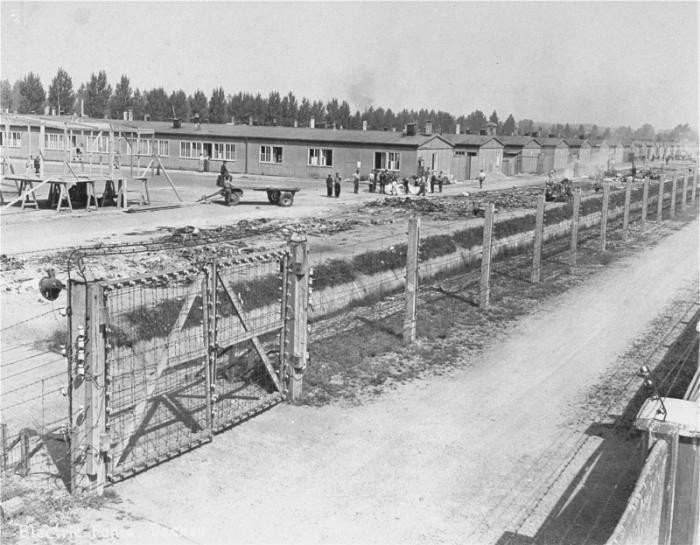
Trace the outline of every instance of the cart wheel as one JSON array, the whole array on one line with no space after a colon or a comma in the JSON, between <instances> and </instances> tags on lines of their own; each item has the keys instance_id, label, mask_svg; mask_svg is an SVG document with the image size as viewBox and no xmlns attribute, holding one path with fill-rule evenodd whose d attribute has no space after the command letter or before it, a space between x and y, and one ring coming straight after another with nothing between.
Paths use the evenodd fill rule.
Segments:
<instances>
[{"instance_id":1,"label":"cart wheel","mask_svg":"<svg viewBox=\"0 0 700 545\"><path fill-rule=\"evenodd\" d=\"M273 204L278 204L280 199L280 191L274 190L269 190L268 192L267 190L268 200Z\"/></svg>"},{"instance_id":2,"label":"cart wheel","mask_svg":"<svg viewBox=\"0 0 700 545\"><path fill-rule=\"evenodd\" d=\"M241 197L241 193L236 191L234 191L233 193L232 191L230 203L231 205L235 205L239 204Z\"/></svg>"},{"instance_id":3,"label":"cart wheel","mask_svg":"<svg viewBox=\"0 0 700 545\"><path fill-rule=\"evenodd\" d=\"M293 204L294 196L292 193L286 192L284 192L280 194L280 195L278 204L283 207L288 207L292 205Z\"/></svg>"}]
</instances>

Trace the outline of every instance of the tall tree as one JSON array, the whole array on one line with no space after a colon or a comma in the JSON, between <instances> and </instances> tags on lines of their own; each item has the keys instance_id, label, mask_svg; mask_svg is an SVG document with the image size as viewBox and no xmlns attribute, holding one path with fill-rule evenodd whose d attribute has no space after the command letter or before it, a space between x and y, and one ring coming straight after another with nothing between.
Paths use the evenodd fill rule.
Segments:
<instances>
[{"instance_id":1,"label":"tall tree","mask_svg":"<svg viewBox=\"0 0 700 545\"><path fill-rule=\"evenodd\" d=\"M12 87L8 79L2 79L0 82L0 109L5 110L12 112L15 108L13 97L13 92Z\"/></svg>"},{"instance_id":2,"label":"tall tree","mask_svg":"<svg viewBox=\"0 0 700 545\"><path fill-rule=\"evenodd\" d=\"M84 104L85 113L88 117L101 118L108 116L110 98L112 93L112 89L107 80L106 72L102 70L96 75L92 74L90 80L85 86L85 106Z\"/></svg>"},{"instance_id":3,"label":"tall tree","mask_svg":"<svg viewBox=\"0 0 700 545\"><path fill-rule=\"evenodd\" d=\"M576 138L583 138L585 134L585 128L581 123L577 129Z\"/></svg>"},{"instance_id":4,"label":"tall tree","mask_svg":"<svg viewBox=\"0 0 700 545\"><path fill-rule=\"evenodd\" d=\"M326 113L325 119L327 127L331 127L338 124L338 120L339 102L337 98L333 98L327 102L325 107Z\"/></svg>"},{"instance_id":5,"label":"tall tree","mask_svg":"<svg viewBox=\"0 0 700 545\"><path fill-rule=\"evenodd\" d=\"M75 95L71 78L63 68L59 67L56 75L53 79L48 91L48 102L50 107L59 115L62 113L72 113L75 101Z\"/></svg>"},{"instance_id":6,"label":"tall tree","mask_svg":"<svg viewBox=\"0 0 700 545\"><path fill-rule=\"evenodd\" d=\"M499 118L495 109L490 116L489 118L489 122L495 123L497 126L499 123Z\"/></svg>"},{"instance_id":7,"label":"tall tree","mask_svg":"<svg viewBox=\"0 0 700 545\"><path fill-rule=\"evenodd\" d=\"M633 133L633 138L640 140L653 140L655 137L655 131L652 125L646 123L643 125Z\"/></svg>"},{"instance_id":8,"label":"tall tree","mask_svg":"<svg viewBox=\"0 0 700 545\"><path fill-rule=\"evenodd\" d=\"M110 116L114 119L122 119L124 111L127 111L133 107L133 95L129 79L126 75L122 75L119 82L115 86L113 95L110 99Z\"/></svg>"},{"instance_id":9,"label":"tall tree","mask_svg":"<svg viewBox=\"0 0 700 545\"><path fill-rule=\"evenodd\" d=\"M224 91L222 87L218 87L212 91L211 97L209 101L209 106L208 110L209 114L209 123L226 123L228 120L226 116L226 99Z\"/></svg>"},{"instance_id":10,"label":"tall tree","mask_svg":"<svg viewBox=\"0 0 700 545\"><path fill-rule=\"evenodd\" d=\"M528 134L532 134L534 130L534 121L531 119L523 119L518 122L518 129L520 134L523 135Z\"/></svg>"},{"instance_id":11,"label":"tall tree","mask_svg":"<svg viewBox=\"0 0 700 545\"><path fill-rule=\"evenodd\" d=\"M46 97L44 89L39 77L32 72L30 72L18 82L18 95L19 102L17 106L19 113L32 113L39 114L43 113L43 108Z\"/></svg>"},{"instance_id":12,"label":"tall tree","mask_svg":"<svg viewBox=\"0 0 700 545\"><path fill-rule=\"evenodd\" d=\"M190 107L186 93L181 88L180 90L172 92L169 98L171 113L172 114L174 109L175 117L181 120L189 120L190 116Z\"/></svg>"},{"instance_id":13,"label":"tall tree","mask_svg":"<svg viewBox=\"0 0 700 545\"><path fill-rule=\"evenodd\" d=\"M299 107L298 114L299 125L305 127L309 125L311 114L311 104L309 100L305 97L303 97Z\"/></svg>"},{"instance_id":14,"label":"tall tree","mask_svg":"<svg viewBox=\"0 0 700 545\"><path fill-rule=\"evenodd\" d=\"M502 134L507 136L511 136L515 134L516 128L516 123L514 118L511 113L507 118L502 127Z\"/></svg>"},{"instance_id":15,"label":"tall tree","mask_svg":"<svg viewBox=\"0 0 700 545\"><path fill-rule=\"evenodd\" d=\"M207 117L208 113L208 101L206 96L204 92L197 88L193 96L189 97L190 107L192 117L199 115L200 119L203 120Z\"/></svg>"},{"instance_id":16,"label":"tall tree","mask_svg":"<svg viewBox=\"0 0 700 545\"><path fill-rule=\"evenodd\" d=\"M564 128L563 134L564 138L570 138L572 135L572 131L570 125L567 123Z\"/></svg>"},{"instance_id":17,"label":"tall tree","mask_svg":"<svg viewBox=\"0 0 700 545\"><path fill-rule=\"evenodd\" d=\"M319 100L320 101L314 101L311 105L311 110L310 114L315 120L316 124L322 123L325 117L325 106L323 102Z\"/></svg>"},{"instance_id":18,"label":"tall tree","mask_svg":"<svg viewBox=\"0 0 700 545\"><path fill-rule=\"evenodd\" d=\"M276 125L281 123L282 113L282 101L279 92L275 91L271 91L267 99L267 105L264 118L265 125Z\"/></svg>"},{"instance_id":19,"label":"tall tree","mask_svg":"<svg viewBox=\"0 0 700 545\"><path fill-rule=\"evenodd\" d=\"M134 119L143 119L146 109L147 103L145 93L143 93L137 88L134 92L132 102Z\"/></svg>"},{"instance_id":20,"label":"tall tree","mask_svg":"<svg viewBox=\"0 0 700 545\"><path fill-rule=\"evenodd\" d=\"M292 126L297 118L298 109L298 105L297 100L293 93L290 91L282 100L281 108L282 112L282 124L286 126Z\"/></svg>"},{"instance_id":21,"label":"tall tree","mask_svg":"<svg viewBox=\"0 0 700 545\"><path fill-rule=\"evenodd\" d=\"M150 120L157 121L162 121L171 117L171 111L169 105L168 96L163 88L159 87L150 90L145 93L146 101L145 113L148 114Z\"/></svg>"},{"instance_id":22,"label":"tall tree","mask_svg":"<svg viewBox=\"0 0 700 545\"><path fill-rule=\"evenodd\" d=\"M466 117L465 122L472 134L479 134L480 131L486 128L487 122L488 122L483 112L479 110L475 110Z\"/></svg>"},{"instance_id":23,"label":"tall tree","mask_svg":"<svg viewBox=\"0 0 700 545\"><path fill-rule=\"evenodd\" d=\"M350 118L351 112L350 107L347 101L343 100L340 105L338 112L338 120L341 126L346 129L350 127Z\"/></svg>"}]
</instances>

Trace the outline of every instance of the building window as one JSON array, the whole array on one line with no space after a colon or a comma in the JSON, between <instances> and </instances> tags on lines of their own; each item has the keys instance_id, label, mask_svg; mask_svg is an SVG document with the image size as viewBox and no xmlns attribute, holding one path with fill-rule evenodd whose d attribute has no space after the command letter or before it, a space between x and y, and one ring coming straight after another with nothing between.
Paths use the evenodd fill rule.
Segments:
<instances>
[{"instance_id":1,"label":"building window","mask_svg":"<svg viewBox=\"0 0 700 545\"><path fill-rule=\"evenodd\" d=\"M309 148L308 161L308 166L325 166L329 167L333 166L333 149L313 148Z\"/></svg>"},{"instance_id":2,"label":"building window","mask_svg":"<svg viewBox=\"0 0 700 545\"><path fill-rule=\"evenodd\" d=\"M375 169L385 169L393 171L400 171L400 152L375 152Z\"/></svg>"},{"instance_id":3,"label":"building window","mask_svg":"<svg viewBox=\"0 0 700 545\"><path fill-rule=\"evenodd\" d=\"M262 163L270 163L281 164L283 161L283 148L280 146L266 146L262 145L260 148L260 157L259 161Z\"/></svg>"},{"instance_id":4,"label":"building window","mask_svg":"<svg viewBox=\"0 0 700 545\"><path fill-rule=\"evenodd\" d=\"M198 159L201 154L202 154L203 150L202 142L188 141L180 141L180 158L187 158Z\"/></svg>"},{"instance_id":5,"label":"building window","mask_svg":"<svg viewBox=\"0 0 700 545\"><path fill-rule=\"evenodd\" d=\"M21 148L21 132L14 131L9 132L9 136L7 144L10 148ZM4 140L5 134L4 132L0 134L1 137L0 144L4 144Z\"/></svg>"},{"instance_id":6,"label":"building window","mask_svg":"<svg viewBox=\"0 0 700 545\"><path fill-rule=\"evenodd\" d=\"M105 135L99 135L94 138L88 138L88 142L87 151L97 153L108 153L109 149L109 137Z\"/></svg>"},{"instance_id":7,"label":"building window","mask_svg":"<svg viewBox=\"0 0 700 545\"><path fill-rule=\"evenodd\" d=\"M235 144L223 143L213 143L213 158L221 160L234 161L236 160L235 155Z\"/></svg>"},{"instance_id":8,"label":"building window","mask_svg":"<svg viewBox=\"0 0 700 545\"><path fill-rule=\"evenodd\" d=\"M150 139L145 140L139 140L138 143L137 155L148 156L152 156L155 148L159 157L168 157L169 153L169 140Z\"/></svg>"},{"instance_id":9,"label":"building window","mask_svg":"<svg viewBox=\"0 0 700 545\"><path fill-rule=\"evenodd\" d=\"M56 133L45 133L45 137L44 141L45 149L50 150L65 150L64 139L64 135Z\"/></svg>"},{"instance_id":10,"label":"building window","mask_svg":"<svg viewBox=\"0 0 700 545\"><path fill-rule=\"evenodd\" d=\"M465 156L465 152L463 151L455 151L455 156Z\"/></svg>"}]
</instances>

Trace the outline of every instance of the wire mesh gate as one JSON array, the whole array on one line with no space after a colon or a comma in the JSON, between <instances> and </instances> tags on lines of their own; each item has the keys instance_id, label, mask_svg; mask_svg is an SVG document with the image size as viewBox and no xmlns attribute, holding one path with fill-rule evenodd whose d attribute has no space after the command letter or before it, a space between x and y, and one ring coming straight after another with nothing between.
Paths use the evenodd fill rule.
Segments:
<instances>
[{"instance_id":1,"label":"wire mesh gate","mask_svg":"<svg viewBox=\"0 0 700 545\"><path fill-rule=\"evenodd\" d=\"M86 385L84 397L82 393L71 404L72 421L79 424L86 419L94 424L73 436L74 466L103 455L105 480L116 481L177 455L211 439L213 433L260 412L284 398L284 361L288 304L289 254L285 249L221 262L216 260L200 267L133 279L72 285L71 305L77 305L85 296L84 315L78 312L72 318L77 323L88 323L88 328L70 326L78 334L71 381L74 389ZM90 488L91 470L88 466L84 476L74 471L84 482L72 482L75 488ZM102 411L104 416L103 424L93 413Z\"/></svg>"}]
</instances>

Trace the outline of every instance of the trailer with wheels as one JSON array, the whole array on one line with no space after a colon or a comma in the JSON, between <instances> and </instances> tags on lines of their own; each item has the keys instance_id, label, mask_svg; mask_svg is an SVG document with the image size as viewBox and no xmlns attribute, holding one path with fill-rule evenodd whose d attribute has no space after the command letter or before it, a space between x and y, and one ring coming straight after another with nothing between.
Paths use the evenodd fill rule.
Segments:
<instances>
[{"instance_id":1,"label":"trailer with wheels","mask_svg":"<svg viewBox=\"0 0 700 545\"><path fill-rule=\"evenodd\" d=\"M302 189L299 187L290 187L268 186L263 187L255 186L234 186L230 188L231 192L230 205L238 205L245 191L249 190L251 191L266 192L269 202L284 207L288 207L293 204L296 193ZM224 195L225 189L222 189L213 195Z\"/></svg>"}]
</instances>

